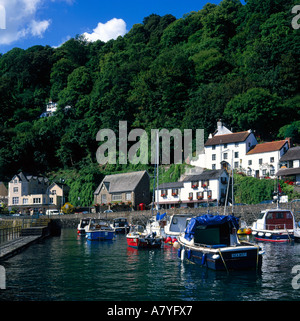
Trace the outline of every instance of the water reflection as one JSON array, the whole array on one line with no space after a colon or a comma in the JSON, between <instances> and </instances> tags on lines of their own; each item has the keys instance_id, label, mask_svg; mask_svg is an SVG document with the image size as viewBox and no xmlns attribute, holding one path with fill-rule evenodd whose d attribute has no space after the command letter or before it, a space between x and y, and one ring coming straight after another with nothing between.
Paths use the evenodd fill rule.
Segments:
<instances>
[{"instance_id":1,"label":"water reflection","mask_svg":"<svg viewBox=\"0 0 300 321\"><path fill-rule=\"evenodd\" d=\"M27 250L3 263L6 270L7 290L0 292L0 300L138 300L155 301L198 300L299 300L300 290L294 290L290 284L294 276L291 272L293 266L300 264L300 244L282 244L258 243L265 251L261 274L254 271L231 272L229 273L210 270L204 267L186 262L182 262L177 256L177 251L171 246L165 246L161 249L149 250L138 250L128 247L125 235L118 235L114 241L104 242L89 242L83 237L78 237L75 230L63 230L60 237L50 238L39 244L32 245Z\"/></svg>"}]
</instances>

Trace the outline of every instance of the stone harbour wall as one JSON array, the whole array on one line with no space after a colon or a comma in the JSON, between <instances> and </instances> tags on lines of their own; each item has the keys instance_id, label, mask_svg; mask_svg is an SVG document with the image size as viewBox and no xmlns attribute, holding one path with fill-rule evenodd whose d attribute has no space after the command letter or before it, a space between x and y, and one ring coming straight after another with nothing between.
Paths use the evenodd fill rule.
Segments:
<instances>
[{"instance_id":1,"label":"stone harbour wall","mask_svg":"<svg viewBox=\"0 0 300 321\"><path fill-rule=\"evenodd\" d=\"M145 225L149 218L151 218L152 214L151 210L146 211L131 211L107 213L74 214L57 216L57 217L52 216L51 219L62 228L76 228L81 218L87 217L108 219L111 220L120 217L126 217L130 224L140 224ZM259 204L255 205L238 205L234 206L234 215L238 217L249 225L251 225L257 219L260 212L268 208L276 208L276 204ZM189 213L195 215L207 214L207 208L176 208L167 210L161 209L159 214L167 213L167 215ZM287 209L291 209L294 213L296 222L300 221L300 201L295 203L286 203L280 204L280 208ZM209 207L209 212L212 214L224 214L224 207ZM232 207L226 207L226 214L232 214ZM152 212L156 215L156 209Z\"/></svg>"}]
</instances>

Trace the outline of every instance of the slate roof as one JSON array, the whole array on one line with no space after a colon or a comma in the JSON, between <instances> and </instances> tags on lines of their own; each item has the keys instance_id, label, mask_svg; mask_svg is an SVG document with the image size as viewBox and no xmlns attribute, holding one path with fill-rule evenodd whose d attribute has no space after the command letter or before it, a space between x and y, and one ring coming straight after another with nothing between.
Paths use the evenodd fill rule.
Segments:
<instances>
[{"instance_id":1,"label":"slate roof","mask_svg":"<svg viewBox=\"0 0 300 321\"><path fill-rule=\"evenodd\" d=\"M216 135L206 141L205 146L210 146L224 144L241 142L245 141L247 138L251 133L252 132L246 131L242 132L240 132L222 135Z\"/></svg>"},{"instance_id":2,"label":"slate roof","mask_svg":"<svg viewBox=\"0 0 300 321\"><path fill-rule=\"evenodd\" d=\"M21 181L30 181L31 179L38 180L40 182L44 181L46 183L49 181L48 178L40 176L36 176L29 174L25 172L21 172L16 175L13 177L17 176ZM12 181L14 178L11 180Z\"/></svg>"},{"instance_id":3,"label":"slate roof","mask_svg":"<svg viewBox=\"0 0 300 321\"><path fill-rule=\"evenodd\" d=\"M101 190L103 184L105 185L109 193L118 193L125 192L134 191L136 187L144 175L146 174L148 175L147 171L137 171L139 172L134 172L124 173L109 175L105 176L103 180L98 187L94 193L95 194L99 194Z\"/></svg>"},{"instance_id":4,"label":"slate roof","mask_svg":"<svg viewBox=\"0 0 300 321\"><path fill-rule=\"evenodd\" d=\"M298 147L293 147L288 150L281 158L280 161L298 160L300 160L300 146L296 146Z\"/></svg>"},{"instance_id":5,"label":"slate roof","mask_svg":"<svg viewBox=\"0 0 300 321\"><path fill-rule=\"evenodd\" d=\"M279 170L276 174L276 176L285 176L296 175L300 174L300 167L296 168L283 168L279 169Z\"/></svg>"},{"instance_id":6,"label":"slate roof","mask_svg":"<svg viewBox=\"0 0 300 321\"><path fill-rule=\"evenodd\" d=\"M260 153L263 153L268 152L277 151L281 149L287 141L285 140L281 140L279 141L269 142L258 144L246 154L248 155Z\"/></svg>"},{"instance_id":7,"label":"slate roof","mask_svg":"<svg viewBox=\"0 0 300 321\"><path fill-rule=\"evenodd\" d=\"M159 185L158 188L160 189L164 189L179 188L183 188L184 185L183 182L171 182L167 183L164 183Z\"/></svg>"},{"instance_id":8,"label":"slate roof","mask_svg":"<svg viewBox=\"0 0 300 321\"><path fill-rule=\"evenodd\" d=\"M224 169L219 169L221 170L207 170L203 172L200 174L193 175L189 175L182 181L184 182L206 180L218 179L225 171Z\"/></svg>"}]
</instances>

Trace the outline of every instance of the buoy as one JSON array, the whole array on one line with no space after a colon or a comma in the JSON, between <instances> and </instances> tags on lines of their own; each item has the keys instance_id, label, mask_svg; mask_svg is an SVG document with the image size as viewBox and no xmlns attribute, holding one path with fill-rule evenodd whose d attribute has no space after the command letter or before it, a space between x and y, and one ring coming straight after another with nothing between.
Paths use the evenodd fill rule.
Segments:
<instances>
[{"instance_id":1,"label":"buoy","mask_svg":"<svg viewBox=\"0 0 300 321\"><path fill-rule=\"evenodd\" d=\"M177 238L175 237L173 238L172 239L172 240L173 245L176 241L177 243Z\"/></svg>"},{"instance_id":2,"label":"buoy","mask_svg":"<svg viewBox=\"0 0 300 321\"><path fill-rule=\"evenodd\" d=\"M171 237L168 237L165 239L165 243L168 243L172 241Z\"/></svg>"},{"instance_id":3,"label":"buoy","mask_svg":"<svg viewBox=\"0 0 300 321\"><path fill-rule=\"evenodd\" d=\"M180 244L176 241L177 242L174 242L173 246L175 249L179 249L180 248Z\"/></svg>"}]
</instances>

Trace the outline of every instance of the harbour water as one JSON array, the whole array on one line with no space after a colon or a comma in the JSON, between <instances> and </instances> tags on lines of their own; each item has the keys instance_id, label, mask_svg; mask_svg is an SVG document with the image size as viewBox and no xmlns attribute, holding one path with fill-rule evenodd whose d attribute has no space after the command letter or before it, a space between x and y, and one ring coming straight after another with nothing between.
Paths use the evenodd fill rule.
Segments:
<instances>
[{"instance_id":1,"label":"harbour water","mask_svg":"<svg viewBox=\"0 0 300 321\"><path fill-rule=\"evenodd\" d=\"M1 263L5 267L6 277L6 290L0 290L0 301L7 301L145 301L267 301L272 300L287 301L296 301L300 299L300 291L297 286L297 274L291 272L293 268L298 265L300 274L300 244L275 244L259 243L265 251L261 274L254 271L236 272L217 272L179 260L175 249L170 246L154 250L137 250L127 247L125 235L117 235L115 241L105 242L89 242L83 237L77 236L75 229L63 229L60 237L52 237L31 246L23 252Z\"/></svg>"}]
</instances>

